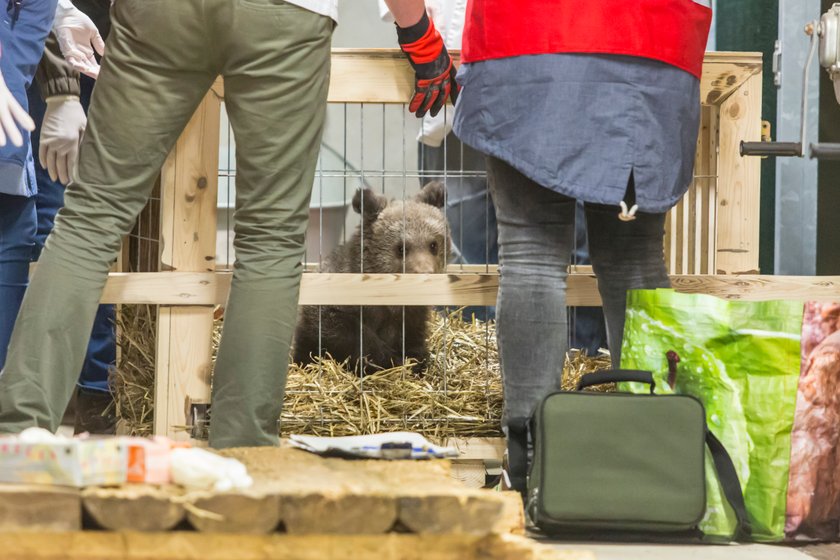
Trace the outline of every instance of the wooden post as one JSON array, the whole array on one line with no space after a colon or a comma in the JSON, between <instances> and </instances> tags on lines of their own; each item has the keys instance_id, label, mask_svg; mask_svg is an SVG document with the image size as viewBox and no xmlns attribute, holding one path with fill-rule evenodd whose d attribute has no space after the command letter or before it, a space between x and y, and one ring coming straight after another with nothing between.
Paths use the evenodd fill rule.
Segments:
<instances>
[{"instance_id":1,"label":"wooden post","mask_svg":"<svg viewBox=\"0 0 840 560\"><path fill-rule=\"evenodd\" d=\"M756 72L742 86L723 102L720 108L720 131L719 178L718 182L716 272L720 274L754 273L758 272L760 201L760 158L740 157L740 141L761 141L762 73Z\"/></svg>"},{"instance_id":2,"label":"wooden post","mask_svg":"<svg viewBox=\"0 0 840 560\"><path fill-rule=\"evenodd\" d=\"M186 127L164 166L161 179L162 208L161 215L161 270L188 272L215 272L216 219L219 137L221 100L212 90L207 95ZM189 439L193 405L210 403L211 343L213 324L213 306L175 307L161 306L158 314L154 433L180 439Z\"/></svg>"}]
</instances>

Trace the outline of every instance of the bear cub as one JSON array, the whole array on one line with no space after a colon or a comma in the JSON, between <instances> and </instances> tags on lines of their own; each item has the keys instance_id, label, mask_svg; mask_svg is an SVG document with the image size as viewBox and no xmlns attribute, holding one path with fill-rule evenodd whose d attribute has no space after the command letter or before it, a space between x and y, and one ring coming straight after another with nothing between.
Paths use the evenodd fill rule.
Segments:
<instances>
[{"instance_id":1,"label":"bear cub","mask_svg":"<svg viewBox=\"0 0 840 560\"><path fill-rule=\"evenodd\" d=\"M435 181L426 184L414 198L403 201L391 200L368 189L357 189L352 202L353 209L362 216L362 223L350 240L336 248L324 261L323 272L342 273L441 273L445 268L447 259L451 253L451 238L443 209L445 196L443 183ZM320 306L310 306L302 306L296 328L294 348L294 361L303 364L312 362L314 356L329 354L339 363L349 358L348 367L362 374L403 364L403 357L417 361L421 369L428 358L427 337L427 321L430 311L429 306Z\"/></svg>"}]
</instances>

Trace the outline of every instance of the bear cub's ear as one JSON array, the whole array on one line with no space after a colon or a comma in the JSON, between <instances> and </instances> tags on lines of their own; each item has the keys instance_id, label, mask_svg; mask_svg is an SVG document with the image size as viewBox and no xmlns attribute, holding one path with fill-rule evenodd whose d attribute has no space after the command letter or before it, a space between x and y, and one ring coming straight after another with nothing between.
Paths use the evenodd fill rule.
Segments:
<instances>
[{"instance_id":1,"label":"bear cub's ear","mask_svg":"<svg viewBox=\"0 0 840 560\"><path fill-rule=\"evenodd\" d=\"M439 181L433 181L426 184L416 196L415 199L418 202L424 203L441 209L445 203L445 187L443 182Z\"/></svg>"},{"instance_id":2,"label":"bear cub's ear","mask_svg":"<svg viewBox=\"0 0 840 560\"><path fill-rule=\"evenodd\" d=\"M388 204L388 200L385 196L374 193L371 189L365 188L358 188L352 201L352 205L355 212L361 214L363 209L365 219L376 219L381 212ZM364 204L362 204L362 197L364 197Z\"/></svg>"}]
</instances>

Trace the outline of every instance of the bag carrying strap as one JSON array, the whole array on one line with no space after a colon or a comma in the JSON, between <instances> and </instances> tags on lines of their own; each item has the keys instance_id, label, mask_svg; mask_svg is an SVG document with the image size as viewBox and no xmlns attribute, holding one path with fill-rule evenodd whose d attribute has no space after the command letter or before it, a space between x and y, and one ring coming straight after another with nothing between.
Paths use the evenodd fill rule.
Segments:
<instances>
[{"instance_id":1,"label":"bag carrying strap","mask_svg":"<svg viewBox=\"0 0 840 560\"><path fill-rule=\"evenodd\" d=\"M751 526L749 522L741 485L734 465L730 456L722 443L708 428L706 434L706 443L712 455L713 460L724 495L734 512L737 520L737 524L733 540L738 541L750 540L751 532Z\"/></svg>"},{"instance_id":2,"label":"bag carrying strap","mask_svg":"<svg viewBox=\"0 0 840 560\"><path fill-rule=\"evenodd\" d=\"M632 382L645 383L649 385L651 394L654 394L655 383L651 372L640 370L629 370L620 369L616 370L606 370L589 373L581 377L575 390L580 391L587 387L603 384L627 382Z\"/></svg>"}]
</instances>

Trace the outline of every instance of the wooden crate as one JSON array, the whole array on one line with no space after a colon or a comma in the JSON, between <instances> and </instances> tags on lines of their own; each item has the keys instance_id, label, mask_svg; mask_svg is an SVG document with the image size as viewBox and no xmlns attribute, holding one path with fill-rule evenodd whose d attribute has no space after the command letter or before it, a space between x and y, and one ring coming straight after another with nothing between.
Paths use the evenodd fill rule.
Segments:
<instances>
[{"instance_id":1,"label":"wooden crate","mask_svg":"<svg viewBox=\"0 0 840 560\"><path fill-rule=\"evenodd\" d=\"M188 437L182 426L189 425L192 406L209 402L210 357L213 305L225 303L231 280L230 272L216 270L215 247L220 104L224 95L224 84L220 78L207 94L162 170L159 205L147 207L145 223L159 224L159 262L147 263L145 270L110 274L102 302L154 304L160 306L158 316L155 432L182 439ZM665 252L675 287L680 291L709 293L730 298L805 297L831 299L840 297L837 278L758 277L758 257L760 160L738 156L739 142L760 140L762 63L760 53L707 53L701 84L702 126L698 142L695 180L684 200L668 215ZM300 304L393 305L495 305L499 277L494 269L459 267L438 275L304 273ZM329 103L405 103L413 89L413 73L398 50L333 50ZM595 280L589 268L572 270L568 291L568 305L601 305Z\"/></svg>"}]
</instances>

